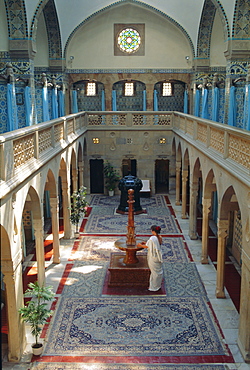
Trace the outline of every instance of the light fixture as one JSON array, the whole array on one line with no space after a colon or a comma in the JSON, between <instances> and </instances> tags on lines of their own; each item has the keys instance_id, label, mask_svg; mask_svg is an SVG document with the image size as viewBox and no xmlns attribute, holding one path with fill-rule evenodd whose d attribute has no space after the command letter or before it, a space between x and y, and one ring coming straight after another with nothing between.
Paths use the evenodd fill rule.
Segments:
<instances>
[{"instance_id":1,"label":"light fixture","mask_svg":"<svg viewBox=\"0 0 250 370\"><path fill-rule=\"evenodd\" d=\"M74 60L74 56L70 56L70 59L71 61Z\"/></svg>"},{"instance_id":2,"label":"light fixture","mask_svg":"<svg viewBox=\"0 0 250 370\"><path fill-rule=\"evenodd\" d=\"M160 138L159 141L160 144L165 144L166 142L166 138Z\"/></svg>"},{"instance_id":3,"label":"light fixture","mask_svg":"<svg viewBox=\"0 0 250 370\"><path fill-rule=\"evenodd\" d=\"M93 143L95 144L99 144L100 143L100 139L95 137L96 138L92 138Z\"/></svg>"},{"instance_id":4,"label":"light fixture","mask_svg":"<svg viewBox=\"0 0 250 370\"><path fill-rule=\"evenodd\" d=\"M187 61L191 58L189 56L185 56L185 58Z\"/></svg>"}]
</instances>

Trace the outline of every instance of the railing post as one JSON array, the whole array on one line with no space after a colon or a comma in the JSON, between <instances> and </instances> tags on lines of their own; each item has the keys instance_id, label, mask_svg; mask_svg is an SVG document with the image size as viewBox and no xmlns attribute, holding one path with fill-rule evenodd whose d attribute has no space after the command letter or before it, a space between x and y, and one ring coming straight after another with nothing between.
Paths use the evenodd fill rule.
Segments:
<instances>
[{"instance_id":1,"label":"railing post","mask_svg":"<svg viewBox=\"0 0 250 370\"><path fill-rule=\"evenodd\" d=\"M194 121L192 122L194 122L193 127L194 127L193 138L195 140L197 140L198 135L198 131L197 127L198 129L198 124L196 120Z\"/></svg>"},{"instance_id":2,"label":"railing post","mask_svg":"<svg viewBox=\"0 0 250 370\"><path fill-rule=\"evenodd\" d=\"M35 131L34 138L34 158L38 159L39 157L39 131Z\"/></svg>"},{"instance_id":3,"label":"railing post","mask_svg":"<svg viewBox=\"0 0 250 370\"><path fill-rule=\"evenodd\" d=\"M89 123L88 120L88 115L85 111L84 116L84 126L87 127Z\"/></svg>"},{"instance_id":4,"label":"railing post","mask_svg":"<svg viewBox=\"0 0 250 370\"><path fill-rule=\"evenodd\" d=\"M224 159L228 158L229 152L229 134L226 130L224 133L224 152L223 157Z\"/></svg>"},{"instance_id":5,"label":"railing post","mask_svg":"<svg viewBox=\"0 0 250 370\"><path fill-rule=\"evenodd\" d=\"M51 145L54 149L55 145L55 129L53 128L55 128L54 124L51 128Z\"/></svg>"},{"instance_id":6,"label":"railing post","mask_svg":"<svg viewBox=\"0 0 250 370\"><path fill-rule=\"evenodd\" d=\"M132 126L132 114L131 113L127 113L126 118L126 125L130 127Z\"/></svg>"},{"instance_id":7,"label":"railing post","mask_svg":"<svg viewBox=\"0 0 250 370\"><path fill-rule=\"evenodd\" d=\"M63 140L66 141L67 137L67 120L65 117L63 125Z\"/></svg>"},{"instance_id":8,"label":"railing post","mask_svg":"<svg viewBox=\"0 0 250 370\"><path fill-rule=\"evenodd\" d=\"M211 129L209 125L207 127L207 140L206 144L207 148L210 146L211 134Z\"/></svg>"}]
</instances>

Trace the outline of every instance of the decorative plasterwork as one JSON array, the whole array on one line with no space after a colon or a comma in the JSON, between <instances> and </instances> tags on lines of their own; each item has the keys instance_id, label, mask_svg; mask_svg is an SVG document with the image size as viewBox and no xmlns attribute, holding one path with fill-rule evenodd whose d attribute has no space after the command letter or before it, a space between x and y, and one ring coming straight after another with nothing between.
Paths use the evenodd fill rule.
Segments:
<instances>
[{"instance_id":1,"label":"decorative plasterwork","mask_svg":"<svg viewBox=\"0 0 250 370\"><path fill-rule=\"evenodd\" d=\"M233 22L232 37L235 39L249 39L250 37L250 4L249 0L236 0L235 7L234 17Z\"/></svg>"},{"instance_id":2,"label":"decorative plasterwork","mask_svg":"<svg viewBox=\"0 0 250 370\"><path fill-rule=\"evenodd\" d=\"M26 13L25 4L24 0L5 0L6 15L7 15L8 30L9 38L17 40L18 39L28 39L27 18Z\"/></svg>"},{"instance_id":3,"label":"decorative plasterwork","mask_svg":"<svg viewBox=\"0 0 250 370\"><path fill-rule=\"evenodd\" d=\"M58 20L57 13L54 2L54 0L49 0L46 4L43 10L46 26L48 38L49 50L49 57L54 59L63 57L62 56L61 38L59 24Z\"/></svg>"},{"instance_id":4,"label":"decorative plasterwork","mask_svg":"<svg viewBox=\"0 0 250 370\"><path fill-rule=\"evenodd\" d=\"M226 15L220 2L216 0L206 0L203 8L200 25L199 30L197 49L197 58L208 59L210 56L210 44L212 31L214 22L214 18L217 10L219 12L220 18L223 25L224 35L225 42L229 36L229 27ZM205 64L209 63L204 62Z\"/></svg>"}]
</instances>

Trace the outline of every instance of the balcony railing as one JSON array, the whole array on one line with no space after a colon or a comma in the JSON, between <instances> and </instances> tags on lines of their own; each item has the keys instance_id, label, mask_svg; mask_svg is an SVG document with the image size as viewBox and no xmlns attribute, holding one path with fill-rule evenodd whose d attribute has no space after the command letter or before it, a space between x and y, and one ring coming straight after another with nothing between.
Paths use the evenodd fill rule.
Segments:
<instances>
[{"instance_id":1,"label":"balcony railing","mask_svg":"<svg viewBox=\"0 0 250 370\"><path fill-rule=\"evenodd\" d=\"M250 172L250 132L234 128L230 126L217 123L181 113L175 112L137 112L83 112L66 116L47 122L35 125L4 134L0 136L0 156L1 168L0 173L1 193L1 197L17 185L19 178L30 175L35 171L39 170L51 157L59 153L88 130L105 130L109 129L116 130L159 130L161 131L172 130L180 137L191 144L197 146L215 161L217 155L219 159L231 161L248 181Z\"/></svg>"}]
</instances>

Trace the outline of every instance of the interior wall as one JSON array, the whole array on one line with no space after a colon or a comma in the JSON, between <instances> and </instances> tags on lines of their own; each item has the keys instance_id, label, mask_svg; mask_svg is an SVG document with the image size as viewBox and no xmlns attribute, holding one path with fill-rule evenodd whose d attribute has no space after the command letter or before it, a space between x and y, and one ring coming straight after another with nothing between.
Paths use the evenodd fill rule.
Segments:
<instances>
[{"instance_id":1,"label":"interior wall","mask_svg":"<svg viewBox=\"0 0 250 370\"><path fill-rule=\"evenodd\" d=\"M36 49L37 51L34 59L34 63L35 67L48 67L49 65L49 50L47 33L46 26L44 18L43 13L42 13L39 19L37 28Z\"/></svg>"},{"instance_id":2,"label":"interior wall","mask_svg":"<svg viewBox=\"0 0 250 370\"><path fill-rule=\"evenodd\" d=\"M185 56L192 56L191 48L187 39L181 31L173 24L165 18L133 4L125 4L98 15L89 20L86 24L82 25L72 38L68 46L66 56L67 67L75 69L112 68L118 69L123 68L129 69L138 68L188 68ZM114 56L114 23L145 23L145 56ZM70 56L75 58L70 63Z\"/></svg>"},{"instance_id":3,"label":"interior wall","mask_svg":"<svg viewBox=\"0 0 250 370\"><path fill-rule=\"evenodd\" d=\"M210 66L226 66L226 59L224 55L224 52L226 48L223 35L223 27L217 10L214 20L214 23L211 36L210 58Z\"/></svg>"},{"instance_id":4,"label":"interior wall","mask_svg":"<svg viewBox=\"0 0 250 370\"><path fill-rule=\"evenodd\" d=\"M0 50L3 51L8 51L8 29L6 12L5 7L4 0L0 0Z\"/></svg>"}]
</instances>

